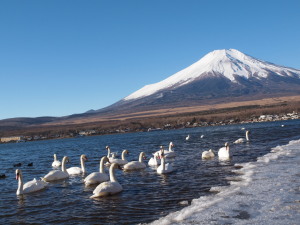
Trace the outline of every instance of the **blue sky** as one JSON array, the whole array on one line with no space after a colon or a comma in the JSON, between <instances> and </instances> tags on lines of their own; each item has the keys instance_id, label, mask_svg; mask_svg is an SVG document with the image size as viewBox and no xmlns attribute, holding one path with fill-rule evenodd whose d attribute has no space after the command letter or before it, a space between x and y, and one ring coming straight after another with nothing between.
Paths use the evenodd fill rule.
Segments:
<instances>
[{"instance_id":1,"label":"blue sky","mask_svg":"<svg viewBox=\"0 0 300 225\"><path fill-rule=\"evenodd\" d=\"M0 72L1 88L0 119L19 117L62 116L84 112L91 109L99 109L114 103L146 85L160 81L197 61L212 50L233 48L260 59L274 63L300 69L300 0L284 0L247 1L237 0L171 0L91 0L87 1L69 0L18 0L1 0L0 5Z\"/></svg>"}]
</instances>

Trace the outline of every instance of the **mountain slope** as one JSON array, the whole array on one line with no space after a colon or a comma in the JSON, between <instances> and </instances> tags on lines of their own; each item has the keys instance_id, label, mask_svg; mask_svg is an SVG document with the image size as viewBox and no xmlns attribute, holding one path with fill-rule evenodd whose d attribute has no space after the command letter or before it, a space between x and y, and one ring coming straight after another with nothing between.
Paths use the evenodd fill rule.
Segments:
<instances>
[{"instance_id":1,"label":"mountain slope","mask_svg":"<svg viewBox=\"0 0 300 225\"><path fill-rule=\"evenodd\" d=\"M196 81L202 78L209 77L213 78L222 76L234 83L239 83L239 78L249 79L253 77L259 80L268 77L269 74L273 73L281 77L300 78L300 71L290 68L279 66L253 58L238 51L238 50L231 49L229 50L216 50L207 54L197 62L183 70L175 74L160 82L146 86L126 97L122 100L133 100L151 95L163 90L171 89L175 89Z\"/></svg>"},{"instance_id":2,"label":"mountain slope","mask_svg":"<svg viewBox=\"0 0 300 225\"><path fill-rule=\"evenodd\" d=\"M260 99L266 97L276 97L283 96L300 95L300 70L277 65L257 59L234 49L227 50L216 50L209 53L195 63L160 82L145 86L116 103L104 109L93 111L97 113L122 111L126 112L173 107L179 107L208 104L223 102L238 101Z\"/></svg>"},{"instance_id":3,"label":"mountain slope","mask_svg":"<svg viewBox=\"0 0 300 225\"><path fill-rule=\"evenodd\" d=\"M213 104L220 104L235 102L242 102L269 98L291 96L300 96L300 70L277 65L260 60L233 49L227 50L216 50L209 53L195 63L160 82L146 86L117 102L105 108L97 110L91 110L85 113L56 118L18 118L0 121L0 129L7 130L14 127L25 127L49 125L55 125L57 126L75 124L93 123L96 121L101 121L116 120L124 118L133 118L150 115L156 110L155 115L157 115L163 110L166 115L170 109L173 113L181 111L186 107L195 108L205 106L207 111Z\"/></svg>"}]
</instances>

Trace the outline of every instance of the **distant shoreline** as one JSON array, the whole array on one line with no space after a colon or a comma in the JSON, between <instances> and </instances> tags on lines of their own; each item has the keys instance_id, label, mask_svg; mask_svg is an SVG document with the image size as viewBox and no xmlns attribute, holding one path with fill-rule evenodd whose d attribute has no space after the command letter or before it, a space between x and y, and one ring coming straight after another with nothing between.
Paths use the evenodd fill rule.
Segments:
<instances>
[{"instance_id":1,"label":"distant shoreline","mask_svg":"<svg viewBox=\"0 0 300 225\"><path fill-rule=\"evenodd\" d=\"M129 127L122 129L109 129L104 132L99 133L99 131L95 130L82 130L77 133L69 133L65 135L61 134L56 134L53 136L45 136L37 134L33 136L28 135L28 136L24 135L20 136L17 135L8 137L1 137L0 144L11 143L17 143L31 141L47 140L56 139L75 138L79 138L89 136L96 136L114 134L128 133L145 132L157 132L165 130L183 129L190 128L201 127L216 126L220 126L236 124L246 124L251 123L270 122L278 121L295 120L300 118L300 117L296 111L279 115L275 114L261 115L259 117L255 116L250 117L246 120L234 119L226 119L212 122L212 121L198 121L195 116L191 121L181 122L181 124L174 126L168 123L158 127L145 127L137 129L133 129ZM11 138L13 139L9 141L3 141L3 139L8 139ZM139 123L138 121L134 123Z\"/></svg>"}]
</instances>

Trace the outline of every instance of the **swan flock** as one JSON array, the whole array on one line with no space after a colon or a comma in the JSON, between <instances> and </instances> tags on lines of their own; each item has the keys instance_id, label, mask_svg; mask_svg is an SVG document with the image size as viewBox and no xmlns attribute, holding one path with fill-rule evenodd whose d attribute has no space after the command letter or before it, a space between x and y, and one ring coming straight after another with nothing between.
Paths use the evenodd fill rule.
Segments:
<instances>
[{"instance_id":1,"label":"swan flock","mask_svg":"<svg viewBox=\"0 0 300 225\"><path fill-rule=\"evenodd\" d=\"M128 161L125 156L129 154L129 150L123 150L122 152L121 159L116 158L115 153L111 153L110 147L106 145L107 156L103 156L100 160L98 172L92 172L83 179L83 183L87 186L97 185L94 190L93 195L89 198L97 198L116 194L122 191L123 187L117 180L115 172L116 169L120 169L124 171L128 171L141 170L147 167L144 161L146 158L145 152L140 152L138 159L138 161ZM16 171L16 180L18 180L18 186L16 194L19 195L25 194L42 190L47 187L49 182L60 180L67 179L72 175L84 175L87 171L85 165L85 163L88 159L85 154L80 155L80 167L74 167L66 168L66 163L70 162L68 156L64 156L61 163L57 158L57 154L53 154L54 160L51 165L55 169L50 171L40 180L34 179L26 183L23 182L22 170L18 169ZM176 153L173 148L174 146L173 142L170 142L168 150L165 150L163 146L160 146L160 150L154 152L148 163L148 166L155 167L157 174L167 174L174 171L172 164L174 158L176 157ZM224 146L218 150L218 156L219 160L228 160L232 157L230 150L229 144L227 141ZM215 155L214 151L212 149L202 152L201 156L203 160L213 159ZM245 138L240 138L233 142L235 144L249 141L249 131L247 130L245 134ZM105 165L109 165L109 176L105 172ZM166 161L169 159L173 160L170 162ZM186 139L190 138L189 134ZM205 137L201 134L201 138Z\"/></svg>"}]
</instances>

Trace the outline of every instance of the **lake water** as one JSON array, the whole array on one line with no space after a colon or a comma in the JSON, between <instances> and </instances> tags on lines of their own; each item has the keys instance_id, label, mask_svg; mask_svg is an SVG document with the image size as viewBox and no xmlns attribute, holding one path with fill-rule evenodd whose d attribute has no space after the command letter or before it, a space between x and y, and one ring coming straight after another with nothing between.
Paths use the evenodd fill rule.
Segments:
<instances>
[{"instance_id":1,"label":"lake water","mask_svg":"<svg viewBox=\"0 0 300 225\"><path fill-rule=\"evenodd\" d=\"M0 174L6 173L7 178L0 180L0 224L143 224L147 223L160 224L265 224L297 224L296 221L300 221L300 174L299 170L300 152L300 120L288 121L209 127L164 131L98 136L58 140L51 140L0 145ZM116 176L123 189L120 194L96 200L88 198L92 195L93 188L86 188L83 183L84 176L73 176L66 180L50 183L45 190L22 196L16 196L17 182L15 178L15 169L14 164L21 162L24 182L43 176L52 170L53 154L57 154L60 160L64 155L69 156L71 161L66 167L79 166L79 158L81 154L86 154L89 160L85 163L88 173L98 171L100 158L108 153L104 148L108 144L113 152L117 152L120 156L123 149L129 150L128 161L137 160L140 152L144 151L148 158L146 164L154 151L158 151L160 145L167 147L171 140L174 144L177 157L170 161L176 170L168 175L158 175L154 169L147 166L145 170L132 172L116 171ZM201 156L202 152L211 148L217 153L218 149L224 146L224 142L231 142L230 149L233 155L232 160L225 162L219 161L217 156L212 160L202 161ZM234 140L244 136L245 132L243 128L250 130L250 143L233 144ZM192 137L187 142L185 138L188 134ZM32 168L26 165L33 162Z\"/></svg>"}]
</instances>

